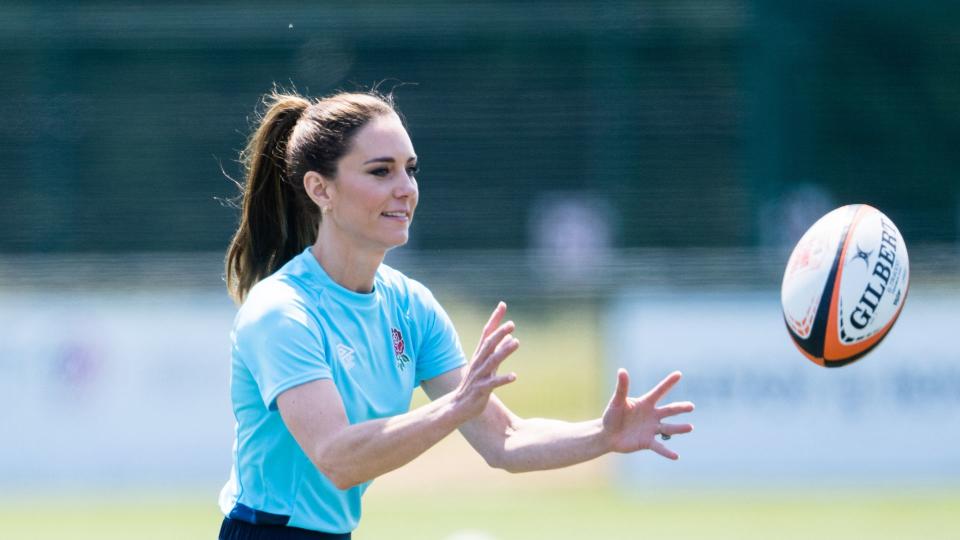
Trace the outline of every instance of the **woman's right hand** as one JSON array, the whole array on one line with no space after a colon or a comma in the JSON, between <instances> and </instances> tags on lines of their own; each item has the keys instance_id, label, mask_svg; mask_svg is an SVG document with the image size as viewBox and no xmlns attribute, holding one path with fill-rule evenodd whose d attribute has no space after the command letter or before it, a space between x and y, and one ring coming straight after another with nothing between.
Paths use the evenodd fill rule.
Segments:
<instances>
[{"instance_id":1,"label":"woman's right hand","mask_svg":"<svg viewBox=\"0 0 960 540\"><path fill-rule=\"evenodd\" d=\"M461 411L467 419L475 417L485 410L491 394L495 388L511 383L516 380L516 374L512 372L498 376L497 371L503 361L519 347L519 340L512 336L515 326L511 320L500 324L508 308L502 300L497 306L483 329L481 337L468 368L454 394L455 407Z\"/></svg>"}]
</instances>

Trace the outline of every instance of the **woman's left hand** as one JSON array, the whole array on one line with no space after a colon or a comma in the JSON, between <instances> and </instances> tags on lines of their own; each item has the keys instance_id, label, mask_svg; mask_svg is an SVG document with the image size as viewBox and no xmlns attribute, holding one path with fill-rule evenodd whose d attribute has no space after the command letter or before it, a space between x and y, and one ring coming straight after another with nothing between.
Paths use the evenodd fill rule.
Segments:
<instances>
[{"instance_id":1,"label":"woman's left hand","mask_svg":"<svg viewBox=\"0 0 960 540\"><path fill-rule=\"evenodd\" d=\"M683 424L663 423L664 419L682 413L689 413L695 409L692 402L676 402L660 407L656 405L681 378L681 372L672 372L651 390L639 398L628 397L629 376L626 370L619 369L617 387L605 411L602 419L604 432L609 442L610 451L627 453L645 449L649 449L669 459L676 460L679 456L655 438L660 434L664 441L674 435L688 433L693 430L693 424Z\"/></svg>"}]
</instances>

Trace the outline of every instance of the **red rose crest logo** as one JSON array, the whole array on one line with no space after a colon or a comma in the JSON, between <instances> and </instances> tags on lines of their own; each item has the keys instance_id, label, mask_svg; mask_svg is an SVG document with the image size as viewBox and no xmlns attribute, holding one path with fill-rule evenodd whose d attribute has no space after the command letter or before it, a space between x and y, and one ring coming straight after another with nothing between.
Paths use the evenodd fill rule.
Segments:
<instances>
[{"instance_id":1,"label":"red rose crest logo","mask_svg":"<svg viewBox=\"0 0 960 540\"><path fill-rule=\"evenodd\" d=\"M393 342L395 355L400 355L404 353L405 347L402 335L398 329L392 328L391 331Z\"/></svg>"},{"instance_id":2,"label":"red rose crest logo","mask_svg":"<svg viewBox=\"0 0 960 540\"><path fill-rule=\"evenodd\" d=\"M404 354L405 348L403 337L400 331L395 328L391 328L391 333L394 351L397 363L397 367L402 371L410 361L409 355Z\"/></svg>"}]
</instances>

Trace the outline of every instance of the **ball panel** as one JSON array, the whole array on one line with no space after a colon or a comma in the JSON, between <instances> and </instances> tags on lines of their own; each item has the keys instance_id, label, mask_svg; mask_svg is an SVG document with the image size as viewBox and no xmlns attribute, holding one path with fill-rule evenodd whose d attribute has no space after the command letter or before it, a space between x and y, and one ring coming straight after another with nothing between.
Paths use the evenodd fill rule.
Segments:
<instances>
[{"instance_id":1,"label":"ball panel","mask_svg":"<svg viewBox=\"0 0 960 540\"><path fill-rule=\"evenodd\" d=\"M861 205L851 224L840 259L837 279L832 296L824 348L825 364L832 367L847 364L862 357L876 346L891 329L902 308L905 290L901 288L900 280L906 278L905 249L902 239L890 220L879 211L867 205Z\"/></svg>"},{"instance_id":2,"label":"ball panel","mask_svg":"<svg viewBox=\"0 0 960 540\"><path fill-rule=\"evenodd\" d=\"M901 303L907 276L906 250L899 232L889 219L876 209L866 206L868 210L861 221L852 231L840 281L840 301L838 305L839 341L844 344L853 344L871 337L881 330L895 315Z\"/></svg>"},{"instance_id":3,"label":"ball panel","mask_svg":"<svg viewBox=\"0 0 960 540\"><path fill-rule=\"evenodd\" d=\"M835 263L836 269L836 275L830 295L826 330L824 338L824 347L823 354L825 361L842 360L846 358L837 348L839 341L838 336L839 324L838 315L839 311L841 286L843 279L850 244L855 242L857 228L860 223L870 212L872 208L866 205L856 205L856 210L848 226L839 250L838 258Z\"/></svg>"},{"instance_id":4,"label":"ball panel","mask_svg":"<svg viewBox=\"0 0 960 540\"><path fill-rule=\"evenodd\" d=\"M849 208L845 207L833 211L822 217L805 233L796 246L790 256L782 284L781 295L785 315L791 328L801 337L807 338L811 330L813 318L819 305L826 281L833 267L837 245L844 237L844 226L848 223L852 213Z\"/></svg>"},{"instance_id":5,"label":"ball panel","mask_svg":"<svg viewBox=\"0 0 960 540\"><path fill-rule=\"evenodd\" d=\"M810 347L811 351L814 350L809 340L800 340L791 330L790 335L797 349L807 358L811 361L821 366L825 366L822 354L818 356L812 352L808 352L807 347ZM788 331L789 329L790 331L789 322L787 322Z\"/></svg>"},{"instance_id":6,"label":"ball panel","mask_svg":"<svg viewBox=\"0 0 960 540\"><path fill-rule=\"evenodd\" d=\"M842 259L843 250L852 220L857 213L858 205L851 205L836 209L817 221L803 237L792 255L781 291L785 320L790 334L797 348L808 358L819 365L824 366L825 338L829 324L831 302L835 291ZM795 308L811 298L815 299L815 310L809 320L809 329L803 334L795 331L797 322L796 317L791 317L791 310L796 314ZM823 253L818 257L819 262L812 273L802 252L815 243L815 250Z\"/></svg>"},{"instance_id":7,"label":"ball panel","mask_svg":"<svg viewBox=\"0 0 960 540\"><path fill-rule=\"evenodd\" d=\"M894 326L899 315L899 309L893 319L872 337L868 339L851 346L847 346L840 344L832 344L828 342L825 352L824 363L825 367L841 367L857 360L861 358L871 351L878 345Z\"/></svg>"}]
</instances>

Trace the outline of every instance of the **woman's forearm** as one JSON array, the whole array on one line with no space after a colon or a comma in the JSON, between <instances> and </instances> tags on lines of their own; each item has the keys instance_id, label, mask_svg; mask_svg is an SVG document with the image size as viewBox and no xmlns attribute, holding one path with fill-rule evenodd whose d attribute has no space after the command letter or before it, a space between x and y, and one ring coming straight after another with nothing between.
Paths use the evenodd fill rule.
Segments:
<instances>
[{"instance_id":1,"label":"woman's forearm","mask_svg":"<svg viewBox=\"0 0 960 540\"><path fill-rule=\"evenodd\" d=\"M444 438L466 420L455 405L453 393L403 414L391 417L363 422L345 427L334 436L327 438L314 449L312 460L321 471L340 489L345 489L369 480L407 464Z\"/></svg>"},{"instance_id":2,"label":"woman's forearm","mask_svg":"<svg viewBox=\"0 0 960 540\"><path fill-rule=\"evenodd\" d=\"M588 461L609 452L609 443L604 435L602 421L598 419L581 422L569 422L540 418L517 419L506 437L498 465L505 470L512 472L524 472L560 468Z\"/></svg>"}]
</instances>

